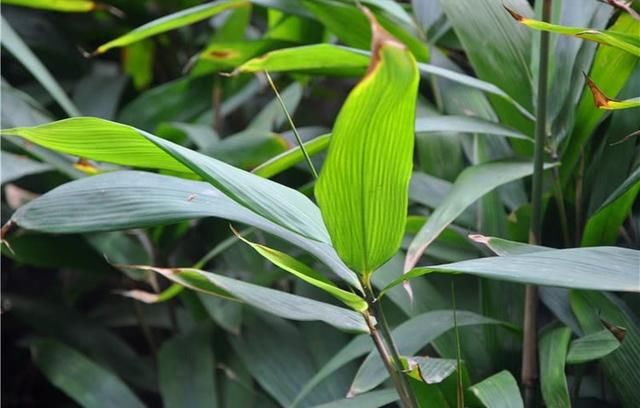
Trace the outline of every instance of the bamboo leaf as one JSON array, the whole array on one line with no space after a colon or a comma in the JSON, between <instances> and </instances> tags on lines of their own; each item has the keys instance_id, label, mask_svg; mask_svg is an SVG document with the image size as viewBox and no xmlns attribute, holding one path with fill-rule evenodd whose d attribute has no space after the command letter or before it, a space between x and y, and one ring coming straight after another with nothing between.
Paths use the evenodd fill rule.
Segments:
<instances>
[{"instance_id":1,"label":"bamboo leaf","mask_svg":"<svg viewBox=\"0 0 640 408\"><path fill-rule=\"evenodd\" d=\"M395 254L399 247L404 233L404 221L406 217L409 179L411 174L414 136L413 131L418 80L418 72L412 55L378 25L373 16L369 14L374 32L374 56L368 73L350 94L343 106L334 126L328 154L315 190L317 199L334 247L346 264L361 274L369 274ZM380 98L384 98L385 104L376 103Z\"/></svg>"},{"instance_id":2,"label":"bamboo leaf","mask_svg":"<svg viewBox=\"0 0 640 408\"><path fill-rule=\"evenodd\" d=\"M265 178L270 178L292 167L296 164L304 160L304 154L300 147L296 146L272 158L253 169L251 172ZM323 151L328 147L330 140L330 134L325 134L303 143L305 151L311 156Z\"/></svg>"},{"instance_id":3,"label":"bamboo leaf","mask_svg":"<svg viewBox=\"0 0 640 408\"><path fill-rule=\"evenodd\" d=\"M523 408L524 404L516 381L508 371L504 370L485 379L469 388L481 402L488 408Z\"/></svg>"},{"instance_id":4,"label":"bamboo leaf","mask_svg":"<svg viewBox=\"0 0 640 408\"><path fill-rule=\"evenodd\" d=\"M489 162L466 168L457 178L452 189L431 216L427 222L414 238L409 247L405 264L405 271L410 270L418 261L431 242L470 205L483 196L499 186L532 174L533 170L533 165L529 163L507 162ZM548 164L544 168L551 168L554 164Z\"/></svg>"},{"instance_id":5,"label":"bamboo leaf","mask_svg":"<svg viewBox=\"0 0 640 408\"><path fill-rule=\"evenodd\" d=\"M15 212L10 221L23 228L52 233L77 233L137 228L171 223L205 217L219 217L254 226L290 242L295 245L308 251L330 267L334 272L353 285L358 283L356 276L340 260L334 250L328 244L306 238L265 218L241 205L206 183L142 172L126 171L108 173L79 180L65 184L32 201Z\"/></svg>"},{"instance_id":6,"label":"bamboo leaf","mask_svg":"<svg viewBox=\"0 0 640 408\"><path fill-rule=\"evenodd\" d=\"M560 169L561 184L566 185L575 173L575 167L578 162L587 142L607 111L599 109L594 105L591 93L585 90L580 98L577 108L574 106L570 109L575 112L575 124L571 133L564 141L564 145L561 153L562 165ZM611 97L616 97L632 75L639 59L632 55L617 48L609 47L598 47L589 72L589 76L599 87L605 93ZM637 33L639 23L629 15L622 13L612 26L612 30L633 35ZM611 71L616 71L616 75L610 75Z\"/></svg>"},{"instance_id":7,"label":"bamboo leaf","mask_svg":"<svg viewBox=\"0 0 640 408\"><path fill-rule=\"evenodd\" d=\"M635 36L625 33L608 30L602 31L588 28L572 27L548 23L541 21L524 17L515 11L505 6L505 8L516 21L526 26L537 30L550 32L564 35L575 36L579 38L618 48L637 56L640 56L640 40Z\"/></svg>"},{"instance_id":8,"label":"bamboo leaf","mask_svg":"<svg viewBox=\"0 0 640 408\"><path fill-rule=\"evenodd\" d=\"M367 302L359 296L351 292L341 289L322 275L296 259L284 253L260 244L254 243L246 239L234 231L237 236L264 257L277 266L310 284L317 287L330 294L348 306L357 311L365 311L368 307Z\"/></svg>"},{"instance_id":9,"label":"bamboo leaf","mask_svg":"<svg viewBox=\"0 0 640 408\"><path fill-rule=\"evenodd\" d=\"M562 328L554 329L544 334L539 344L540 371L541 385L543 398L547 406L551 406L561 408L566 408L571 406L566 377L565 374L565 364L568 347L571 337L571 329L564 327Z\"/></svg>"},{"instance_id":10,"label":"bamboo leaf","mask_svg":"<svg viewBox=\"0 0 640 408\"><path fill-rule=\"evenodd\" d=\"M248 0L219 0L193 7L168 15L145 24L135 29L124 35L99 46L94 52L94 54L102 54L113 48L126 46L146 38L194 23L209 18L226 10L239 7L244 7L249 5Z\"/></svg>"},{"instance_id":11,"label":"bamboo leaf","mask_svg":"<svg viewBox=\"0 0 640 408\"><path fill-rule=\"evenodd\" d=\"M196 328L184 334L180 334L166 341L158 352L158 362L160 391L164 407L176 407L194 408L217 407L216 383L214 375L215 371L215 362L212 350L211 325L200 323Z\"/></svg>"},{"instance_id":12,"label":"bamboo leaf","mask_svg":"<svg viewBox=\"0 0 640 408\"><path fill-rule=\"evenodd\" d=\"M587 84L592 94L595 106L600 109L609 110L615 110L635 108L640 107L640 97L638 97L622 100L616 100L609 97L602 92L598 87L595 82L588 77L586 77ZM640 53L640 46L639 51Z\"/></svg>"},{"instance_id":13,"label":"bamboo leaf","mask_svg":"<svg viewBox=\"0 0 640 408\"><path fill-rule=\"evenodd\" d=\"M479 118L468 116L442 115L444 116L438 116L424 117L416 119L416 125L415 129L416 133L429 132L444 132L476 133L496 135L531 141L531 138L516 130L500 124Z\"/></svg>"},{"instance_id":14,"label":"bamboo leaf","mask_svg":"<svg viewBox=\"0 0 640 408\"><path fill-rule=\"evenodd\" d=\"M286 72L329 75L349 75L353 76L363 74L368 66L371 53L364 50L329 44L315 44L311 45L274 50L260 57L250 60L235 70L232 74L259 72L265 70L271 72ZM510 104L525 117L532 120L534 116L499 87L489 82L428 63L418 63L418 68L422 75L432 75L442 78L497 96Z\"/></svg>"},{"instance_id":15,"label":"bamboo leaf","mask_svg":"<svg viewBox=\"0 0 640 408\"><path fill-rule=\"evenodd\" d=\"M74 105L61 87L44 65L40 61L37 57L22 40L7 21L1 16L1 43L36 79L42 85L69 116L79 116L80 112Z\"/></svg>"},{"instance_id":16,"label":"bamboo leaf","mask_svg":"<svg viewBox=\"0 0 640 408\"><path fill-rule=\"evenodd\" d=\"M357 312L303 297L230 278L221 275L190 268L160 268L149 266L130 266L134 268L157 273L172 281L194 290L241 301L249 305L286 319L305 321L322 321L339 329L350 332L368 332L368 328L362 316Z\"/></svg>"},{"instance_id":17,"label":"bamboo leaf","mask_svg":"<svg viewBox=\"0 0 640 408\"><path fill-rule=\"evenodd\" d=\"M32 356L36 365L52 383L83 407L95 408L107 406L113 406L131 408L144 406L131 390L115 375L78 352L56 341L48 339L36 339L31 344Z\"/></svg>"},{"instance_id":18,"label":"bamboo leaf","mask_svg":"<svg viewBox=\"0 0 640 408\"><path fill-rule=\"evenodd\" d=\"M600 332L604 329L608 329L604 322L611 326L619 326L625 328L627 334L619 348L598 361L608 380L612 384L616 394L623 406L638 406L640 402L640 377L639 362L637 357L640 353L640 328L637 322L637 317L623 302L612 295L599 292L571 291L569 296L572 309L583 331L587 335Z\"/></svg>"},{"instance_id":19,"label":"bamboo leaf","mask_svg":"<svg viewBox=\"0 0 640 408\"><path fill-rule=\"evenodd\" d=\"M94 1L74 0L2 0L2 4L12 5L40 9L50 10L64 12L87 12L97 10L103 7L102 5Z\"/></svg>"},{"instance_id":20,"label":"bamboo leaf","mask_svg":"<svg viewBox=\"0 0 640 408\"><path fill-rule=\"evenodd\" d=\"M613 291L640 292L640 283L637 278L637 264L640 251L616 247L591 247L541 251L519 255L482 258L441 265L417 267L384 288L383 293L411 278L436 272L457 274L462 273L470 274L492 279L545 286L554 286L579 289L587 289Z\"/></svg>"},{"instance_id":21,"label":"bamboo leaf","mask_svg":"<svg viewBox=\"0 0 640 408\"><path fill-rule=\"evenodd\" d=\"M567 356L567 364L578 364L599 359L606 356L619 348L621 343L607 328L603 330L589 334L572 341Z\"/></svg>"}]
</instances>

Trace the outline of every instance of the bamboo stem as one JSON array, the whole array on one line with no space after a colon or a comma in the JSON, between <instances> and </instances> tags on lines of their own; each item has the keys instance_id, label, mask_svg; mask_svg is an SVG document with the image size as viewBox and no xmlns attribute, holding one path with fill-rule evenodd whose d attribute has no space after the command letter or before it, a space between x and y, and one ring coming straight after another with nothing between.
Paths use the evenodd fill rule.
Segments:
<instances>
[{"instance_id":1,"label":"bamboo stem","mask_svg":"<svg viewBox=\"0 0 640 408\"><path fill-rule=\"evenodd\" d=\"M380 303L376 297L371 286L370 282L362 282L369 307L369 311L364 315L370 330L371 336L386 367L397 391L404 408L418 408L419 406L415 396L403 372L403 369L397 348L394 342ZM372 310L374 315L369 314Z\"/></svg>"},{"instance_id":2,"label":"bamboo stem","mask_svg":"<svg viewBox=\"0 0 640 408\"><path fill-rule=\"evenodd\" d=\"M541 32L537 93L535 137L534 166L531 201L532 205L532 212L529 235L530 244L541 244L542 220L543 168L547 118L548 63L549 57L549 32ZM536 285L527 285L525 293L524 309L523 346L521 376L521 381L524 388L525 406L532 408L535 404L538 372L537 355L537 329L536 325L538 298ZM542 15L542 21L550 22L552 0L543 0Z\"/></svg>"}]
</instances>

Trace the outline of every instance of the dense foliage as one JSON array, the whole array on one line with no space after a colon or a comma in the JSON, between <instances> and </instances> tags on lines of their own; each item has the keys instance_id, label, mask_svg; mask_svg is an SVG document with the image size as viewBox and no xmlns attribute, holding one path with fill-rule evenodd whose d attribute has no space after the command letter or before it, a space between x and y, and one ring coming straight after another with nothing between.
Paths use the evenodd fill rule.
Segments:
<instances>
[{"instance_id":1,"label":"dense foliage","mask_svg":"<svg viewBox=\"0 0 640 408\"><path fill-rule=\"evenodd\" d=\"M637 5L615 0L412 0L219 0L204 4L195 0L94 1L74 0L2 0L2 395L5 406L68 406L71 402L88 407L384 407L640 406L640 205L637 199L640 188L640 17Z\"/></svg>"}]
</instances>

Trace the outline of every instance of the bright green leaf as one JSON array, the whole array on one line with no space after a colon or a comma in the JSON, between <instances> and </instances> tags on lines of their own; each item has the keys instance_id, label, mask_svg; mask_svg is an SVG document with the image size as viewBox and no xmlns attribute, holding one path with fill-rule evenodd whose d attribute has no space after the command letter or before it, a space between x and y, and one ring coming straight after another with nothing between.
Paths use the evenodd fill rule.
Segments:
<instances>
[{"instance_id":1,"label":"bright green leaf","mask_svg":"<svg viewBox=\"0 0 640 408\"><path fill-rule=\"evenodd\" d=\"M570 346L567 357L567 364L578 364L599 359L607 355L616 350L620 347L621 343L607 328L600 331L588 334L573 341Z\"/></svg>"},{"instance_id":2,"label":"bright green leaf","mask_svg":"<svg viewBox=\"0 0 640 408\"><path fill-rule=\"evenodd\" d=\"M415 107L419 77L415 62L411 54L372 20L375 35L374 46L374 57L368 73L349 95L340 112L334 126L328 154L315 190L317 199L334 246L346 264L361 274L369 274L395 254L403 238L408 198L408 185L412 169ZM385 104L377 103L382 98Z\"/></svg>"},{"instance_id":3,"label":"bright green leaf","mask_svg":"<svg viewBox=\"0 0 640 408\"><path fill-rule=\"evenodd\" d=\"M470 389L477 398L483 403L486 408L523 408L524 404L521 397L517 382L509 372L505 370L493 375L474 385Z\"/></svg>"},{"instance_id":4,"label":"bright green leaf","mask_svg":"<svg viewBox=\"0 0 640 408\"><path fill-rule=\"evenodd\" d=\"M571 336L571 329L564 327L562 328L554 329L544 334L541 339L539 345L540 371L541 385L543 398L547 406L551 407L566 408L570 407L571 405L565 372L565 364L568 347Z\"/></svg>"}]
</instances>

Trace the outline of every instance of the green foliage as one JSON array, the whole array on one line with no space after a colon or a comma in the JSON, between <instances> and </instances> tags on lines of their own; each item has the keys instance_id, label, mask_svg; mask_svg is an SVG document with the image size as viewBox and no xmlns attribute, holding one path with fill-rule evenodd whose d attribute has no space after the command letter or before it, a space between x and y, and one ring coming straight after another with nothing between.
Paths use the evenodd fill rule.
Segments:
<instances>
[{"instance_id":1,"label":"green foliage","mask_svg":"<svg viewBox=\"0 0 640 408\"><path fill-rule=\"evenodd\" d=\"M640 406L638 299L640 156L638 132L638 16L628 4L590 0L554 0L548 18L540 0L419 1L373 0L220 0L202 4L193 0L124 2L2 0L3 67L1 121L3 356L3 404L16 405L271 407L522 407L536 400L548 406ZM522 293L529 284L541 286L537 320L546 327L524 331ZM539 360L537 391L529 392L520 357L531 353L536 340ZM528 234L541 208L541 240L534 245ZM548 91L546 122L540 114L545 87ZM548 77L541 66L549 36ZM531 175L543 188L532 188Z\"/></svg>"}]
</instances>

